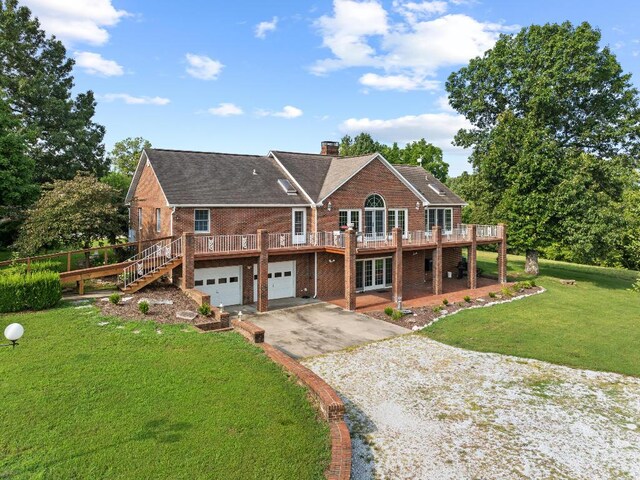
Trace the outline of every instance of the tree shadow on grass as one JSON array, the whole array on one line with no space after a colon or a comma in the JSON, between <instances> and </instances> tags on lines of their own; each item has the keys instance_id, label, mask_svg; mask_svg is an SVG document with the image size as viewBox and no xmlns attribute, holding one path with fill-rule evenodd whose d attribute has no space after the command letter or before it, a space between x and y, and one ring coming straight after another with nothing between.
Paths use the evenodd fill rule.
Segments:
<instances>
[{"instance_id":1,"label":"tree shadow on grass","mask_svg":"<svg viewBox=\"0 0 640 480\"><path fill-rule=\"evenodd\" d=\"M15 475L24 474L36 471L46 471L53 466L73 460L89 456L115 448L121 449L125 446L134 442L154 440L158 443L175 443L181 440L184 432L192 428L193 424L186 422L170 422L164 419L157 419L145 423L139 432L132 436L113 443L88 449L80 452L41 463L36 463L28 467L10 472L0 472L0 478L4 478L5 473L10 478Z\"/></svg>"}]
</instances>

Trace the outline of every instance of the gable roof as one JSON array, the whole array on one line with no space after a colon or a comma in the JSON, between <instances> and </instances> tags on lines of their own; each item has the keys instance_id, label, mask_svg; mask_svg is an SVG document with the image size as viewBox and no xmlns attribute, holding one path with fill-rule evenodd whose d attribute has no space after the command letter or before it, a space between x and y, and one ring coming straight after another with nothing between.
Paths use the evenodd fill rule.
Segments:
<instances>
[{"instance_id":1,"label":"gable roof","mask_svg":"<svg viewBox=\"0 0 640 480\"><path fill-rule=\"evenodd\" d=\"M146 156L153 169L170 206L259 205L276 205L291 206L309 204L302 194L290 195L279 185L278 180L288 178L271 157L265 156L155 149L145 149L132 183L132 193L140 177L138 173Z\"/></svg>"},{"instance_id":2,"label":"gable roof","mask_svg":"<svg viewBox=\"0 0 640 480\"><path fill-rule=\"evenodd\" d=\"M324 198L374 159L379 154L370 154L361 156L345 157L336 157L319 154L313 154L277 151L272 151L271 154L296 181L313 202L320 203Z\"/></svg>"},{"instance_id":3,"label":"gable roof","mask_svg":"<svg viewBox=\"0 0 640 480\"><path fill-rule=\"evenodd\" d=\"M466 202L453 192L432 174L424 170L421 166L409 165L394 165L395 169L420 192L430 205L466 205Z\"/></svg>"}]
</instances>

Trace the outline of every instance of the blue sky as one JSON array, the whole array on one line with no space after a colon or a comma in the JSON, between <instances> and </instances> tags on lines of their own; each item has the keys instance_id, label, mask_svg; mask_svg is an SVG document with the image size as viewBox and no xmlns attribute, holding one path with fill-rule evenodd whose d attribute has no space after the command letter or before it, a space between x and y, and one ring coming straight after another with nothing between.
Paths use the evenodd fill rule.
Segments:
<instances>
[{"instance_id":1,"label":"blue sky","mask_svg":"<svg viewBox=\"0 0 640 480\"><path fill-rule=\"evenodd\" d=\"M39 17L46 31L61 38L76 61L75 75L77 91L92 89L98 98L96 120L107 127L106 147L127 136L143 136L160 148L266 154L271 149L318 152L321 140L338 140L344 135L367 131L380 141L402 143L423 137L442 148L453 175L469 169L466 152L451 146L451 138L466 121L448 108L444 88L446 76L494 44L497 34L515 32L522 26L550 22L587 21L601 29L604 43L613 49L626 72L631 72L637 86L640 73L640 31L636 25L640 14L640 2L615 0L606 2L567 0L526 2L501 0L442 0L430 1L410 0L366 1L344 0L308 2L299 0L261 1L198 1L170 2L143 0L23 0Z\"/></svg>"}]
</instances>

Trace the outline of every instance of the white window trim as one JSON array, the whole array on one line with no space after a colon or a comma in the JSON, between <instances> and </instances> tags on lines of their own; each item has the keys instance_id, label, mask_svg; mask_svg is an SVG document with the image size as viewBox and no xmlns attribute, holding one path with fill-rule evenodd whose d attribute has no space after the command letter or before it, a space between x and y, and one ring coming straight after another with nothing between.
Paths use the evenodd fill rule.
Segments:
<instances>
[{"instance_id":1,"label":"white window trim","mask_svg":"<svg viewBox=\"0 0 640 480\"><path fill-rule=\"evenodd\" d=\"M340 213L342 212L346 212L347 214L347 226L353 223L352 218L352 214L357 211L359 219L358 224L358 230L361 230L363 218L361 209L340 209L338 213L338 221L340 218ZM342 225L339 226L342 227Z\"/></svg>"},{"instance_id":2,"label":"white window trim","mask_svg":"<svg viewBox=\"0 0 640 480\"><path fill-rule=\"evenodd\" d=\"M156 225L156 231L157 233L161 232L162 226L162 213L161 208L157 208L155 209Z\"/></svg>"},{"instance_id":3,"label":"white window trim","mask_svg":"<svg viewBox=\"0 0 640 480\"><path fill-rule=\"evenodd\" d=\"M450 211L451 219L451 228L452 229L446 230L443 225L442 232L444 234L451 234L454 226L454 222L453 209L452 207L429 207L425 209L425 213L431 210L448 210ZM425 227L425 231L429 231L428 222L426 222ZM436 226L437 224L437 213L436 215ZM443 215L443 220L444 218L444 213Z\"/></svg>"},{"instance_id":4,"label":"white window trim","mask_svg":"<svg viewBox=\"0 0 640 480\"><path fill-rule=\"evenodd\" d=\"M306 208L293 208L292 211L291 218L292 222L291 226L292 244L301 244L306 243L307 229L307 212ZM303 234L295 234L295 216L296 212L302 212L303 218Z\"/></svg>"},{"instance_id":5,"label":"white window trim","mask_svg":"<svg viewBox=\"0 0 640 480\"><path fill-rule=\"evenodd\" d=\"M211 214L210 209L194 209L193 216L194 224L194 233L210 233L211 229ZM196 212L198 211L206 211L207 213L207 230L196 230Z\"/></svg>"},{"instance_id":6,"label":"white window trim","mask_svg":"<svg viewBox=\"0 0 640 480\"><path fill-rule=\"evenodd\" d=\"M138 213L138 219L137 217L138 223L137 230L140 231L142 231L142 207L138 207L137 211Z\"/></svg>"},{"instance_id":7,"label":"white window trim","mask_svg":"<svg viewBox=\"0 0 640 480\"><path fill-rule=\"evenodd\" d=\"M408 238L409 211L409 209L403 208L389 208L387 211L387 224L388 222L388 212L393 211L394 213L394 226L397 226L398 222L398 211L404 211L405 217L405 222L403 234L403 238ZM389 231L389 235L393 234Z\"/></svg>"}]
</instances>

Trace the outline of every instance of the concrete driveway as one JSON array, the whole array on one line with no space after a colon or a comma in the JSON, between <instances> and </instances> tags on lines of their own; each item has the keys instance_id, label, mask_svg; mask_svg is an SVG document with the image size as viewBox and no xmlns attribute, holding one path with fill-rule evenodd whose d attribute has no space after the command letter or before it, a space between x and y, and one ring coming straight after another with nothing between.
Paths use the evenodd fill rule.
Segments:
<instances>
[{"instance_id":1,"label":"concrete driveway","mask_svg":"<svg viewBox=\"0 0 640 480\"><path fill-rule=\"evenodd\" d=\"M252 315L246 319L265 329L265 341L273 345L294 358L308 357L342 349L368 342L408 333L407 329L360 314L346 311L334 305L325 303L316 303L297 307L288 308L257 315Z\"/></svg>"}]
</instances>

